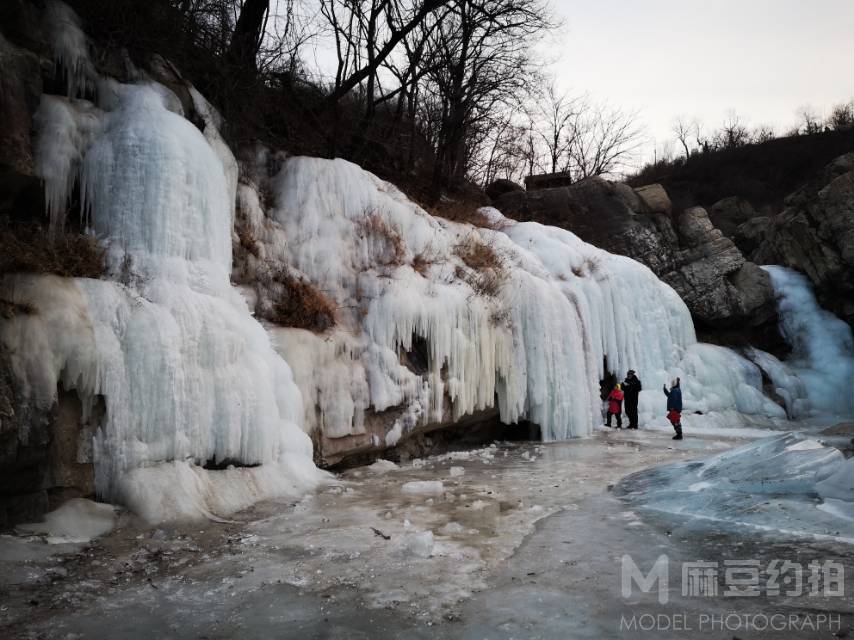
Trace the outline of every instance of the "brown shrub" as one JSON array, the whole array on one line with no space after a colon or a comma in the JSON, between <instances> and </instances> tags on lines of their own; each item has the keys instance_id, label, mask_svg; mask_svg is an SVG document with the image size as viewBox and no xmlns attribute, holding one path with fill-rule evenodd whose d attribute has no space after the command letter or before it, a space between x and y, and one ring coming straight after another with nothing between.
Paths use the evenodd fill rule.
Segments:
<instances>
[{"instance_id":1,"label":"brown shrub","mask_svg":"<svg viewBox=\"0 0 854 640\"><path fill-rule=\"evenodd\" d=\"M502 266L501 260L493 247L483 242L475 233L471 233L459 244L455 247L454 252L469 268L476 270L482 270L491 268L496 269Z\"/></svg>"},{"instance_id":2,"label":"brown shrub","mask_svg":"<svg viewBox=\"0 0 854 640\"><path fill-rule=\"evenodd\" d=\"M405 249L403 240L399 233L388 225L384 218L378 212L366 212L365 216L358 224L359 233L361 237L371 239L379 243L381 249L376 257L378 262L385 266L398 266L402 264L405 253Z\"/></svg>"},{"instance_id":3,"label":"brown shrub","mask_svg":"<svg viewBox=\"0 0 854 640\"><path fill-rule=\"evenodd\" d=\"M105 251L93 236L70 232L66 232L51 240L46 229L36 225L24 225L0 231L0 274L9 273L27 273L52 274L67 277L101 278L105 271Z\"/></svg>"},{"instance_id":4,"label":"brown shrub","mask_svg":"<svg viewBox=\"0 0 854 640\"><path fill-rule=\"evenodd\" d=\"M282 326L301 328L317 332L321 332L335 325L335 305L329 298L308 281L294 276L286 271L275 274L275 280L282 285L284 290L281 299L274 303L272 311L266 319Z\"/></svg>"},{"instance_id":5,"label":"brown shrub","mask_svg":"<svg viewBox=\"0 0 854 640\"><path fill-rule=\"evenodd\" d=\"M485 296L496 296L507 275L506 271L500 257L493 247L483 242L475 233L468 235L464 241L455 247L454 252L469 269L464 269L458 266L455 271L455 275L469 284L476 293Z\"/></svg>"},{"instance_id":6,"label":"brown shrub","mask_svg":"<svg viewBox=\"0 0 854 640\"><path fill-rule=\"evenodd\" d=\"M428 246L413 257L412 264L412 269L421 275L426 277L425 275L430 266L438 261L437 253L432 246Z\"/></svg>"}]
</instances>

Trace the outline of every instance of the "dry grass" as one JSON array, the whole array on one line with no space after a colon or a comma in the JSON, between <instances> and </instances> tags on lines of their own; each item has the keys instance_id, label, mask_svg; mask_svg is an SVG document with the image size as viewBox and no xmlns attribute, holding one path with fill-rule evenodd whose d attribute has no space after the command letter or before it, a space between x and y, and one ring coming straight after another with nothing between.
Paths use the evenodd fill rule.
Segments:
<instances>
[{"instance_id":1,"label":"dry grass","mask_svg":"<svg viewBox=\"0 0 854 640\"><path fill-rule=\"evenodd\" d=\"M405 247L403 239L397 231L390 227L381 214L375 211L369 211L358 224L359 236L374 242L379 249L376 256L377 262L385 266L398 266L402 264L405 254Z\"/></svg>"},{"instance_id":2,"label":"dry grass","mask_svg":"<svg viewBox=\"0 0 854 640\"><path fill-rule=\"evenodd\" d=\"M482 205L476 202L465 200L444 200L433 206L420 205L433 216L460 223L466 223L481 228L495 229L496 227L479 209Z\"/></svg>"},{"instance_id":3,"label":"dry grass","mask_svg":"<svg viewBox=\"0 0 854 640\"><path fill-rule=\"evenodd\" d=\"M457 267L455 275L469 284L476 293L485 296L493 296L497 295L507 275L502 260L493 247L485 243L474 233L470 233L453 251L469 269Z\"/></svg>"},{"instance_id":4,"label":"dry grass","mask_svg":"<svg viewBox=\"0 0 854 640\"><path fill-rule=\"evenodd\" d=\"M475 270L494 269L501 268L502 264L500 259L493 247L483 242L477 234L471 233L458 245L455 247L454 252L468 267Z\"/></svg>"},{"instance_id":5,"label":"dry grass","mask_svg":"<svg viewBox=\"0 0 854 640\"><path fill-rule=\"evenodd\" d=\"M94 237L77 233L67 232L52 240L44 228L34 225L28 225L0 231L0 274L11 273L27 273L52 274L67 277L101 278L105 271L105 252Z\"/></svg>"},{"instance_id":6,"label":"dry grass","mask_svg":"<svg viewBox=\"0 0 854 640\"><path fill-rule=\"evenodd\" d=\"M601 260L597 257L590 258L586 258L582 264L573 266L571 268L572 273L578 277L582 277L595 275L601 267Z\"/></svg>"},{"instance_id":7,"label":"dry grass","mask_svg":"<svg viewBox=\"0 0 854 640\"><path fill-rule=\"evenodd\" d=\"M440 261L437 252L432 245L429 245L414 256L411 265L414 271L425 277L430 266Z\"/></svg>"},{"instance_id":8,"label":"dry grass","mask_svg":"<svg viewBox=\"0 0 854 640\"><path fill-rule=\"evenodd\" d=\"M301 328L316 332L321 332L335 325L335 305L329 298L308 281L294 276L285 270L276 274L274 278L283 288L282 297L273 305L272 312L265 318L270 321L283 326Z\"/></svg>"}]
</instances>

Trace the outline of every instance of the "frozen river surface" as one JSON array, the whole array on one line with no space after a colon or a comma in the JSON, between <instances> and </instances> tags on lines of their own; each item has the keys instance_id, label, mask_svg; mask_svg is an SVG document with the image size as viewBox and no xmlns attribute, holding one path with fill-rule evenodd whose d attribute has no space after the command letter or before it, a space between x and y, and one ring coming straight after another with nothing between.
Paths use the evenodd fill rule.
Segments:
<instances>
[{"instance_id":1,"label":"frozen river surface","mask_svg":"<svg viewBox=\"0 0 854 640\"><path fill-rule=\"evenodd\" d=\"M653 466L709 456L742 443L722 436L690 437L675 444L665 432L599 432L591 439L551 444L505 444L413 461L399 467L383 463L344 472L336 483L297 502L263 503L229 521L149 528L124 515L116 531L90 545L47 545L35 539L0 537L0 636L7 638L553 638L663 637L772 638L844 638L854 626L854 601L834 593L854 593L854 562L849 545L838 541L731 526L635 508L613 495L612 485L633 472ZM670 570L662 593L659 581L644 591L630 580L631 592L623 593L623 569L631 565L647 576L663 554ZM687 593L682 580L698 559L716 573L717 589ZM809 564L845 569L841 585L811 585ZM757 595L726 595L733 581L749 579L754 570L759 578ZM787 563L778 595L768 589L770 574ZM796 595L793 566L803 566L801 595Z\"/></svg>"}]
</instances>

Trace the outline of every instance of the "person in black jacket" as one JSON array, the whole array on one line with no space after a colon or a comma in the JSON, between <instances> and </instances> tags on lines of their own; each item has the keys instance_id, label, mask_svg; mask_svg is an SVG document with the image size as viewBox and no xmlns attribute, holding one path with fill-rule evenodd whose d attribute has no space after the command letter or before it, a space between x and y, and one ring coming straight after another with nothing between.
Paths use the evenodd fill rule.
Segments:
<instances>
[{"instance_id":1,"label":"person in black jacket","mask_svg":"<svg viewBox=\"0 0 854 640\"><path fill-rule=\"evenodd\" d=\"M622 384L622 389L624 393L624 402L625 412L629 420L628 429L638 429L638 400L639 394L642 389L642 385L634 370L628 370L626 378Z\"/></svg>"}]
</instances>

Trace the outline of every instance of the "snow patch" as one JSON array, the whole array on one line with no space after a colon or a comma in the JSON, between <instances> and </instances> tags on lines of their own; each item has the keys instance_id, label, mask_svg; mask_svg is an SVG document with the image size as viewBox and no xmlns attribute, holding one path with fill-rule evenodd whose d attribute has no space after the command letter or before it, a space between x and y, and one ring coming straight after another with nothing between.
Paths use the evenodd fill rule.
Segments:
<instances>
[{"instance_id":1,"label":"snow patch","mask_svg":"<svg viewBox=\"0 0 854 640\"><path fill-rule=\"evenodd\" d=\"M87 499L75 498L66 502L56 510L48 513L44 516L44 522L17 525L16 530L21 533L46 536L46 541L51 544L74 543L84 543L110 532L114 528L116 520L115 506L109 504L97 503Z\"/></svg>"}]
</instances>

